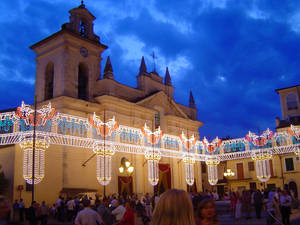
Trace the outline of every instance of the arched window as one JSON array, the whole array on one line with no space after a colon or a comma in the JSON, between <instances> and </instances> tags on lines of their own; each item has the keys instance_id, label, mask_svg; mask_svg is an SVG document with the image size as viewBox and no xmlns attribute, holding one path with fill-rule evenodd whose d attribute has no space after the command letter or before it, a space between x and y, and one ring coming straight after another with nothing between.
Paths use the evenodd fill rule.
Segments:
<instances>
[{"instance_id":1,"label":"arched window","mask_svg":"<svg viewBox=\"0 0 300 225\"><path fill-rule=\"evenodd\" d=\"M45 89L44 95L44 100L48 100L53 98L53 94L54 78L54 64L51 62L49 62L46 67L45 74L45 84L44 91Z\"/></svg>"},{"instance_id":2,"label":"arched window","mask_svg":"<svg viewBox=\"0 0 300 225\"><path fill-rule=\"evenodd\" d=\"M79 32L81 36L86 37L87 37L88 32L87 29L87 23L85 21L81 20L80 19L79 26Z\"/></svg>"},{"instance_id":3,"label":"arched window","mask_svg":"<svg viewBox=\"0 0 300 225\"><path fill-rule=\"evenodd\" d=\"M295 93L290 93L292 94L288 94L286 98L287 109L289 110L293 110L298 108L297 103L297 97Z\"/></svg>"},{"instance_id":4,"label":"arched window","mask_svg":"<svg viewBox=\"0 0 300 225\"><path fill-rule=\"evenodd\" d=\"M78 68L78 98L84 100L88 100L88 71L87 67L83 64L81 63Z\"/></svg>"}]
</instances>

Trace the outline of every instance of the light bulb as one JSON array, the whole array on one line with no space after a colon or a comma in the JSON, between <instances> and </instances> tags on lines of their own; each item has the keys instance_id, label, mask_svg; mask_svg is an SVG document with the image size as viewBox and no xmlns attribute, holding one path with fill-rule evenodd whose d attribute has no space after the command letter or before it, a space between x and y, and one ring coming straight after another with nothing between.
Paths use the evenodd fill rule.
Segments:
<instances>
[{"instance_id":1,"label":"light bulb","mask_svg":"<svg viewBox=\"0 0 300 225\"><path fill-rule=\"evenodd\" d=\"M129 166L131 167L127 167L129 168L127 169L129 173L132 173L134 169L134 167L133 166Z\"/></svg>"},{"instance_id":2,"label":"light bulb","mask_svg":"<svg viewBox=\"0 0 300 225\"><path fill-rule=\"evenodd\" d=\"M127 162L126 160L125 165L127 168L130 166L130 162L128 161Z\"/></svg>"},{"instance_id":3,"label":"light bulb","mask_svg":"<svg viewBox=\"0 0 300 225\"><path fill-rule=\"evenodd\" d=\"M119 172L122 173L124 172L124 167L119 167Z\"/></svg>"}]
</instances>

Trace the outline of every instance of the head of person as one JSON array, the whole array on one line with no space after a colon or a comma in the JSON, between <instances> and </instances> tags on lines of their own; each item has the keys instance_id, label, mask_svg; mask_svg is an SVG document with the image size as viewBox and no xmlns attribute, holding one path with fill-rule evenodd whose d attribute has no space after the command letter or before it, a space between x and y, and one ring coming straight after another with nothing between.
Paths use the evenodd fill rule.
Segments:
<instances>
[{"instance_id":1,"label":"head of person","mask_svg":"<svg viewBox=\"0 0 300 225\"><path fill-rule=\"evenodd\" d=\"M89 207L90 205L90 200L86 199L84 199L82 203L84 207Z\"/></svg>"},{"instance_id":2,"label":"head of person","mask_svg":"<svg viewBox=\"0 0 300 225\"><path fill-rule=\"evenodd\" d=\"M193 207L191 200L188 194L184 190L172 189L162 194L158 202L155 207L153 215L151 224L154 225L195 225Z\"/></svg>"},{"instance_id":3,"label":"head of person","mask_svg":"<svg viewBox=\"0 0 300 225\"><path fill-rule=\"evenodd\" d=\"M211 199L203 199L199 204L197 208L197 216L202 220L214 221L217 222L216 209L216 207L215 202Z\"/></svg>"}]
</instances>

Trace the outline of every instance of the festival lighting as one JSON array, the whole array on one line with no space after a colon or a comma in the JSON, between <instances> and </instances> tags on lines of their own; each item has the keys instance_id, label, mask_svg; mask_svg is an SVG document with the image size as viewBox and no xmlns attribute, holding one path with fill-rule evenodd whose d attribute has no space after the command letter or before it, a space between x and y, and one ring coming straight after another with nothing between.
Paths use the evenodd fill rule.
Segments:
<instances>
[{"instance_id":1,"label":"festival lighting","mask_svg":"<svg viewBox=\"0 0 300 225\"><path fill-rule=\"evenodd\" d=\"M30 106L25 104L22 100L22 102L21 107L18 107L16 111L16 116L25 121L26 125L36 126L43 125L49 120L50 120L55 117L56 113L55 110L56 109L51 107L51 103L49 101L48 105L45 105L41 107L41 108L37 110L37 116L35 124L34 121L34 110L30 108Z\"/></svg>"},{"instance_id":2,"label":"festival lighting","mask_svg":"<svg viewBox=\"0 0 300 225\"><path fill-rule=\"evenodd\" d=\"M113 131L114 131L118 128L118 124L115 120L115 116L107 122L106 122L102 122L100 118L94 113L93 116L90 116L89 121L92 127L96 129L98 134L102 136L104 139L102 142L95 143L93 147L93 150L96 155L97 160L96 171L96 177L98 181L101 185L105 186L110 183L112 177L111 174L111 159L115 152L115 150L113 142L107 141L105 141L106 136L107 137L111 135ZM104 121L105 121L105 113L104 115Z\"/></svg>"},{"instance_id":3,"label":"festival lighting","mask_svg":"<svg viewBox=\"0 0 300 225\"><path fill-rule=\"evenodd\" d=\"M257 177L261 182L265 182L269 180L271 176L270 165L269 161L272 159L272 151L270 150L264 149L260 149L258 150L254 150L251 155L252 159L256 162L256 173Z\"/></svg>"},{"instance_id":4,"label":"festival lighting","mask_svg":"<svg viewBox=\"0 0 300 225\"><path fill-rule=\"evenodd\" d=\"M245 159L252 158L256 163L257 177L264 182L268 180L270 176L269 160L271 159L273 154L277 155L290 153L294 153L300 157L300 128L291 125L287 132L278 132L274 134L268 129L260 136L250 132L243 138L234 139L221 141L218 137L210 143L205 137L203 141L191 139L181 136L182 148L174 148L166 147L164 142L158 142L167 138L171 140L176 140L180 142L180 137L168 133L163 136L162 132L159 128L152 133L146 125L140 129L123 125L119 126L114 117L104 123L94 114L88 118L80 117L68 114L59 113L55 113L55 109L51 107L50 103L36 110L36 122L34 122L34 111L29 105L25 105L23 101L22 104L15 112L8 112L0 113L0 145L18 144L22 147L24 160L24 178L28 183L32 182L31 168L33 162L32 158L33 144L31 144L33 135L32 130L36 126L36 133L38 150L36 156L40 158L35 161L35 170L41 171L34 174L34 183L39 183L44 175L45 150L50 144L54 145L69 146L79 148L92 149L98 157L97 176L102 184L106 184L111 178L111 173L108 167L111 166L111 158L115 152L130 154L144 154L148 164L148 179L153 186L158 183L159 175L158 165L161 157L181 159L186 165L185 170L187 181L191 185L193 174L188 171L193 171L192 167L195 161L205 161L208 167L209 182L213 185L217 183L218 179L217 172L217 166L220 161ZM145 146L140 145L143 141L141 136L144 136ZM239 143L243 143L243 148L239 147ZM223 146L228 146L225 152ZM122 141L121 134L125 137ZM113 138L104 139L109 136ZM103 139L99 138L101 135Z\"/></svg>"},{"instance_id":5,"label":"festival lighting","mask_svg":"<svg viewBox=\"0 0 300 225\"><path fill-rule=\"evenodd\" d=\"M195 160L193 156L193 154L189 153L190 154L186 154L183 158L183 161L185 165L185 169L186 181L188 185L192 186L194 183L194 166Z\"/></svg>"},{"instance_id":6,"label":"festival lighting","mask_svg":"<svg viewBox=\"0 0 300 225\"><path fill-rule=\"evenodd\" d=\"M35 154L34 167L34 178L32 177L33 173L32 174L33 164L33 139L32 134L29 135L25 137L24 137L22 142L20 142L20 146L23 150L23 177L25 181L29 184L37 184L41 182L45 175L45 151L49 146L49 137L41 135L37 135L35 139L35 151L34 156Z\"/></svg>"},{"instance_id":7,"label":"festival lighting","mask_svg":"<svg viewBox=\"0 0 300 225\"><path fill-rule=\"evenodd\" d=\"M220 162L221 161L217 158L219 157L207 157L206 161L205 161L208 168L208 180L210 184L212 186L217 184L218 180L218 169L217 167Z\"/></svg>"},{"instance_id":8,"label":"festival lighting","mask_svg":"<svg viewBox=\"0 0 300 225\"><path fill-rule=\"evenodd\" d=\"M194 165L195 161L193 153L193 149L196 143L196 140L193 134L191 137L192 138L187 138L184 134L184 132L182 132L181 136L180 134L180 139L183 145L187 152L183 156L183 160L185 167L185 175L187 184L191 186L194 184Z\"/></svg>"},{"instance_id":9,"label":"festival lighting","mask_svg":"<svg viewBox=\"0 0 300 225\"><path fill-rule=\"evenodd\" d=\"M154 186L158 184L159 178L159 170L158 165L161 158L161 155L159 151L158 150L154 150L156 152L153 152L153 150L147 151L145 153L145 157L147 161L148 169L148 179L150 183L150 184Z\"/></svg>"},{"instance_id":10,"label":"festival lighting","mask_svg":"<svg viewBox=\"0 0 300 225\"><path fill-rule=\"evenodd\" d=\"M300 128L294 127L296 126L291 125L288 129L288 133L296 138L296 140L300 140ZM299 157L300 157L300 147L298 146L293 148L295 154Z\"/></svg>"},{"instance_id":11,"label":"festival lighting","mask_svg":"<svg viewBox=\"0 0 300 225\"><path fill-rule=\"evenodd\" d=\"M158 164L161 158L161 154L159 149L153 147L160 140L162 136L162 132L159 126L154 132L150 131L150 130L145 122L144 128L143 126L142 131L143 133L145 138L151 143L152 147L146 147L145 156L148 166L148 179L150 183L150 184L154 186L158 184L159 178L159 173Z\"/></svg>"}]
</instances>

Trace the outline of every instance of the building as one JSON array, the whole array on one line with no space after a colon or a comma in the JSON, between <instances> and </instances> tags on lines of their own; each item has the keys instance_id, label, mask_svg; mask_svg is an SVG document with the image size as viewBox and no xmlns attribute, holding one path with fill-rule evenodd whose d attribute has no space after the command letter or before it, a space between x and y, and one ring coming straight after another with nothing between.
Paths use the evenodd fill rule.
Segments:
<instances>
[{"instance_id":1,"label":"building","mask_svg":"<svg viewBox=\"0 0 300 225\"><path fill-rule=\"evenodd\" d=\"M257 179L256 174L255 162L249 158L241 160L226 161L225 168L230 168L235 174L234 176L226 178L227 187L230 187L235 190L252 189L260 188L259 189L278 187L282 189L285 188L292 190L297 197L300 190L300 181L299 177L300 169L300 161L299 156L295 155L294 151L289 151L286 153L282 152L282 154L274 154L270 162L270 166L271 178L265 184ZM292 86L293 87L282 88L275 90L279 95L282 114L282 121L278 116L276 119L276 130L278 133L283 132L289 133L289 130L292 124L295 128L299 128L300 124L300 100L299 102L300 85ZM294 137L290 140L291 144L299 144L299 138ZM280 145L287 145L289 141L285 141ZM224 178L222 174L219 175Z\"/></svg>"},{"instance_id":2,"label":"building","mask_svg":"<svg viewBox=\"0 0 300 225\"><path fill-rule=\"evenodd\" d=\"M80 132L89 137L98 135L88 131L84 133L82 124L95 112L104 123L113 117L123 128L115 137L124 144L140 143L144 141L135 131L142 128L145 122L152 131L160 126L164 133L170 135L162 144L168 149L179 149L179 144L177 140L171 140L172 136L177 137L183 132L187 135L199 138L199 128L204 124L197 120L197 111L192 93L191 92L188 106L177 103L174 98L174 89L168 67L163 79L156 71L148 72L143 57L137 75L137 87L133 88L117 82L114 78L113 67L109 57L107 57L103 75L101 75L101 68L102 54L108 47L101 43L99 37L94 33L93 22L96 19L83 3L78 7L70 10L70 21L62 25L61 30L29 47L36 53L36 81L35 90L38 106L46 105L49 101L63 119L54 121L49 130L55 130L60 135L73 135L76 140L81 136ZM35 200L40 201L53 202L60 194L71 195L81 192L96 192L109 194L127 192L141 195L147 192L162 191L171 187L187 189L184 177L183 163L181 159L162 157L158 168L167 172L161 176L165 177L155 188L148 182L147 173L147 162L142 154L128 154L124 152L116 152L112 158L112 180L107 186L100 185L96 178L96 157L91 149L81 148L65 143L66 145L52 145L45 151L45 176L41 182L35 186ZM16 199L22 196L28 205L31 200L31 185L25 183L22 173L23 152L19 144L3 145L0 152L0 162L6 175L10 178L10 199ZM119 168L124 157L134 166L134 173L128 174L120 173ZM200 162L196 162L196 185L200 191L202 185ZM25 124L10 129L16 131L25 131L33 128ZM1 134L5 133L3 123Z\"/></svg>"},{"instance_id":3,"label":"building","mask_svg":"<svg viewBox=\"0 0 300 225\"><path fill-rule=\"evenodd\" d=\"M221 194L230 190L258 189L287 186L297 194L300 190L299 175L300 165L295 153L300 154L300 130L298 121L299 113L299 86L275 90L280 94L283 116L283 120L277 119L277 133L267 130L262 134L256 135L250 132L244 137L228 140L215 139L210 141L205 138L200 140L199 128L204 124L197 119L197 111L192 93L189 98L188 106L180 104L174 100L174 89L168 67L163 78L156 71L148 72L143 56L136 78L138 87L130 87L116 81L110 59L107 57L103 74L101 74L102 53L108 48L94 32L93 25L95 18L83 3L78 7L70 10L70 19L68 23L63 24L61 30L29 47L36 53L36 83L35 90L38 109L23 104L14 110L0 112L0 164L10 182L9 195L11 199L24 198L28 206L31 200L31 184L34 179L35 199L40 202L44 200L49 203L54 202L59 195L72 196L84 192L97 192L103 195L116 193L127 194L161 193L170 188L178 188L190 191L216 190ZM224 177L224 172L230 168L235 174L230 177Z\"/></svg>"}]
</instances>

